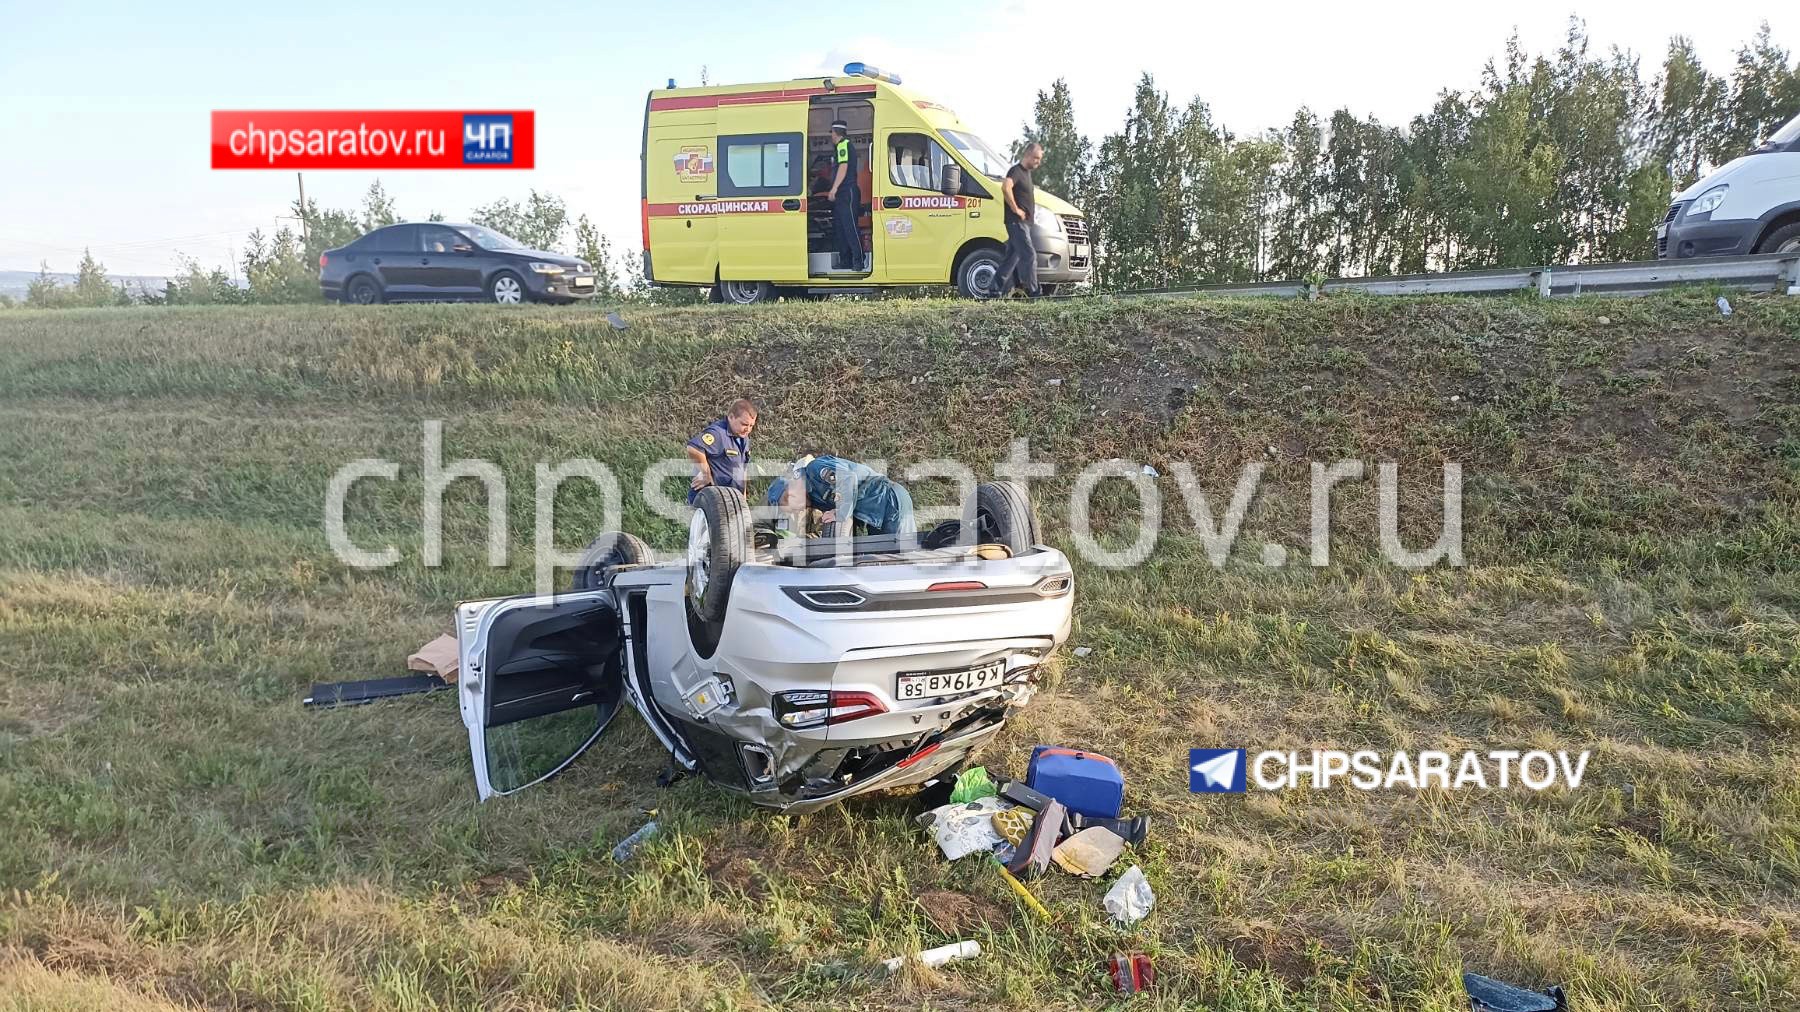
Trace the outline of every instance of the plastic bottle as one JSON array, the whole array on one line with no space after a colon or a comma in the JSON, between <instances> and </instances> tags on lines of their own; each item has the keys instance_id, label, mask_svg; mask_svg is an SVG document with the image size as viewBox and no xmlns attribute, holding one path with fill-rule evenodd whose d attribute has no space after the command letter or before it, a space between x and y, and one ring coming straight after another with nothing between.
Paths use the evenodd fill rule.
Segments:
<instances>
[{"instance_id":1,"label":"plastic bottle","mask_svg":"<svg viewBox=\"0 0 1800 1012\"><path fill-rule=\"evenodd\" d=\"M614 861L621 863L631 858L643 843L658 832L659 827L657 820L651 820L639 829L616 845L611 852L611 856Z\"/></svg>"}]
</instances>

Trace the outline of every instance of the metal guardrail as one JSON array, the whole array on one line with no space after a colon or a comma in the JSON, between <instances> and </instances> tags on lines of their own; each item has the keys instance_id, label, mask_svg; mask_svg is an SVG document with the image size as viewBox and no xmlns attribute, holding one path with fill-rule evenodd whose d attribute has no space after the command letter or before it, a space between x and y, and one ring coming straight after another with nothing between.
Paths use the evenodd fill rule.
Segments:
<instances>
[{"instance_id":1,"label":"metal guardrail","mask_svg":"<svg viewBox=\"0 0 1800 1012\"><path fill-rule=\"evenodd\" d=\"M1535 290L1541 297L1644 294L1690 284L1711 284L1742 290L1800 295L1800 252L1742 256L1516 268L1510 269L1333 279L1316 284L1300 281L1205 285L1188 288L1116 294L1159 298L1267 296L1289 298L1316 298L1319 294L1356 293L1373 295L1490 294Z\"/></svg>"}]
</instances>

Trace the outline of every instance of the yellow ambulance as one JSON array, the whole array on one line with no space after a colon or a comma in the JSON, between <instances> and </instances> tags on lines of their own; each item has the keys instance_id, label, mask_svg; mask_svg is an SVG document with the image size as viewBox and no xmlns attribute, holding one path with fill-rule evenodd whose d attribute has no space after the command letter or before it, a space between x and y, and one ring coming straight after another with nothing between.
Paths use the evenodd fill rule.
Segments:
<instances>
[{"instance_id":1,"label":"yellow ambulance","mask_svg":"<svg viewBox=\"0 0 1800 1012\"><path fill-rule=\"evenodd\" d=\"M769 83L655 90L647 96L642 151L642 214L645 278L655 284L710 287L713 301L748 304L783 297L809 297L889 286L953 284L969 298L989 297L1006 240L1001 182L1012 163L967 129L949 108L902 88L898 77L852 62L842 76ZM1086 281L1092 268L1086 221L1077 207L1038 188L1034 226L1040 283L1047 293ZM845 121L860 166L858 230L864 252L861 263L836 263L831 201L825 198L832 176L830 124Z\"/></svg>"}]
</instances>

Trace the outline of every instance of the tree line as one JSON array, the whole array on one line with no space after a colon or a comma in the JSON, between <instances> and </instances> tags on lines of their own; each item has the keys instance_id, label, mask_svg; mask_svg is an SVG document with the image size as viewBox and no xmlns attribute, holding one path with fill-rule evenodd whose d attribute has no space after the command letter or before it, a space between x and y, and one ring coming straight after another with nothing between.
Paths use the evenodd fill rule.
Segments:
<instances>
[{"instance_id":1,"label":"tree line","mask_svg":"<svg viewBox=\"0 0 1800 1012\"><path fill-rule=\"evenodd\" d=\"M1572 18L1562 47L1549 54L1529 56L1514 35L1472 91L1442 90L1430 110L1399 126L1338 109L1327 117L1303 106L1286 125L1241 137L1219 124L1199 97L1179 105L1145 72L1120 129L1094 143L1076 128L1071 92L1063 79L1040 92L1019 144L1042 141L1047 152L1036 182L1082 206L1089 219L1098 289L1124 289L1327 276L1375 275L1655 257L1653 233L1675 193L1723 162L1748 151L1800 111L1800 69L1772 39L1766 22L1723 76L1706 69L1688 38L1672 38L1658 72L1647 79L1636 56L1616 48L1597 54L1579 21Z\"/></svg>"},{"instance_id":2,"label":"tree line","mask_svg":"<svg viewBox=\"0 0 1800 1012\"><path fill-rule=\"evenodd\" d=\"M1689 38L1672 38L1656 73L1646 78L1637 56L1615 47L1598 54L1578 19L1571 19L1563 44L1551 54L1529 55L1514 35L1470 91L1443 89L1430 109L1400 126L1339 109L1325 117L1304 106L1285 125L1242 137L1217 122L1202 99L1177 103L1145 72L1119 130L1093 142L1076 127L1071 89L1060 79L1039 93L1019 143L1042 142L1047 152L1036 182L1080 205L1089 218L1098 290L1118 290L1206 283L1385 274L1652 258L1655 230L1675 192L1757 144L1800 110L1800 71L1764 24L1724 75L1703 66ZM70 285L41 272L24 301L36 306L319 301L317 255L398 219L393 201L376 180L356 210L324 209L295 201L290 210L305 228L252 233L241 260L242 284L221 267L205 268L191 259L162 292L127 292L88 254ZM537 248L571 250L594 265L601 299L687 301L699 297L694 289L658 289L644 284L635 257L616 250L584 215L571 222L563 199L533 190L524 202L502 199L474 210L469 218Z\"/></svg>"}]
</instances>

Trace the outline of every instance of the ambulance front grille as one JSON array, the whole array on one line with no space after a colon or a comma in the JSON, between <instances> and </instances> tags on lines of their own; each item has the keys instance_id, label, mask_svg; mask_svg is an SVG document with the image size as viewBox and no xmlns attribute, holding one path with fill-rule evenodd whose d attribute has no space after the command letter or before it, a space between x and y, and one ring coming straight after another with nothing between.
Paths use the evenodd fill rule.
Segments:
<instances>
[{"instance_id":1,"label":"ambulance front grille","mask_svg":"<svg viewBox=\"0 0 1800 1012\"><path fill-rule=\"evenodd\" d=\"M1061 217L1067 237L1072 243L1086 243L1088 239L1088 229L1085 219L1078 216L1071 216L1065 215Z\"/></svg>"}]
</instances>

